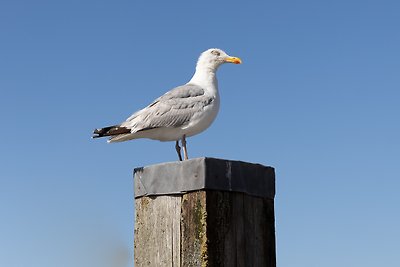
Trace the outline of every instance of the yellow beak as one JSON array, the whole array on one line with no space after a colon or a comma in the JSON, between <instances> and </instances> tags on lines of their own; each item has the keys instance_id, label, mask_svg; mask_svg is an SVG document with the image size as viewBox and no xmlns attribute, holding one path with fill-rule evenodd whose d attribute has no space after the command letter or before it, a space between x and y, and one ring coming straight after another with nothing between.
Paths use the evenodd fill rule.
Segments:
<instances>
[{"instance_id":1,"label":"yellow beak","mask_svg":"<svg viewBox=\"0 0 400 267\"><path fill-rule=\"evenodd\" d=\"M225 60L225 62L237 64L241 64L242 62L240 58L236 57L227 57Z\"/></svg>"}]
</instances>

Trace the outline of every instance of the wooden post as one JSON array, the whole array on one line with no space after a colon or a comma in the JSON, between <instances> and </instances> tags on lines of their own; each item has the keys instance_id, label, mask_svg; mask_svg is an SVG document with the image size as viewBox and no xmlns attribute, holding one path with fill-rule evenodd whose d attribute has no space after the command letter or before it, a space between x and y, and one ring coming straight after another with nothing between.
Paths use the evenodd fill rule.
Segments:
<instances>
[{"instance_id":1,"label":"wooden post","mask_svg":"<svg viewBox=\"0 0 400 267\"><path fill-rule=\"evenodd\" d=\"M136 213L134 250L135 266L173 266L182 267L193 266L226 267L234 266L269 267L276 267L275 245L274 208L275 182L274 169L257 164L209 158L199 158L186 161L160 164L142 168L135 169L135 195Z\"/></svg>"}]
</instances>

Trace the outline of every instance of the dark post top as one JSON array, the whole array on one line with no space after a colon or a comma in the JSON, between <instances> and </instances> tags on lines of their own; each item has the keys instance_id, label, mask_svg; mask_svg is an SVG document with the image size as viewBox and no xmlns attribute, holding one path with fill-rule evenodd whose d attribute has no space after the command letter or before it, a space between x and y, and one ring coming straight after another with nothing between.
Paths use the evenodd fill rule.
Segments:
<instances>
[{"instance_id":1,"label":"dark post top","mask_svg":"<svg viewBox=\"0 0 400 267\"><path fill-rule=\"evenodd\" d=\"M275 195L275 175L274 168L256 164L239 161L235 161L204 157L189 160L157 164L145 167L137 168L134 171L134 175L135 199L144 196L181 194L191 191L204 190L214 190L240 192L259 197L273 199Z\"/></svg>"}]
</instances>

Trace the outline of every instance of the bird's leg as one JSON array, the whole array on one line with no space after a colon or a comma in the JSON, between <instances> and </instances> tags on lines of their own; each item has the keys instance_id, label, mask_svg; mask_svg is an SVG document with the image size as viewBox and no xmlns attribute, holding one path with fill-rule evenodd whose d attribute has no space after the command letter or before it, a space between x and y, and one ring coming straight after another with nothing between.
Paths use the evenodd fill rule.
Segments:
<instances>
[{"instance_id":1,"label":"bird's leg","mask_svg":"<svg viewBox=\"0 0 400 267\"><path fill-rule=\"evenodd\" d=\"M179 145L179 140L177 140L176 143L175 147L180 161L182 161L181 151L181 147Z\"/></svg>"},{"instance_id":2,"label":"bird's leg","mask_svg":"<svg viewBox=\"0 0 400 267\"><path fill-rule=\"evenodd\" d=\"M184 160L188 160L188 155L186 145L186 135L183 135L182 139L182 143L184 155Z\"/></svg>"}]
</instances>

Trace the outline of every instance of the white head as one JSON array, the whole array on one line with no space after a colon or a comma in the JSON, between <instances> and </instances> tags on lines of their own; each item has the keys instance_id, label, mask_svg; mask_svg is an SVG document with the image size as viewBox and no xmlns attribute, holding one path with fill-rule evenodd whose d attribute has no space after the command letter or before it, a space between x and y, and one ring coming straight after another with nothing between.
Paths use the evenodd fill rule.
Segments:
<instances>
[{"instance_id":1,"label":"white head","mask_svg":"<svg viewBox=\"0 0 400 267\"><path fill-rule=\"evenodd\" d=\"M200 56L197 63L196 69L205 69L213 71L216 71L220 65L224 63L228 63L241 64L241 59L237 57L232 57L227 54L223 50L215 48L211 48L203 52Z\"/></svg>"}]
</instances>

